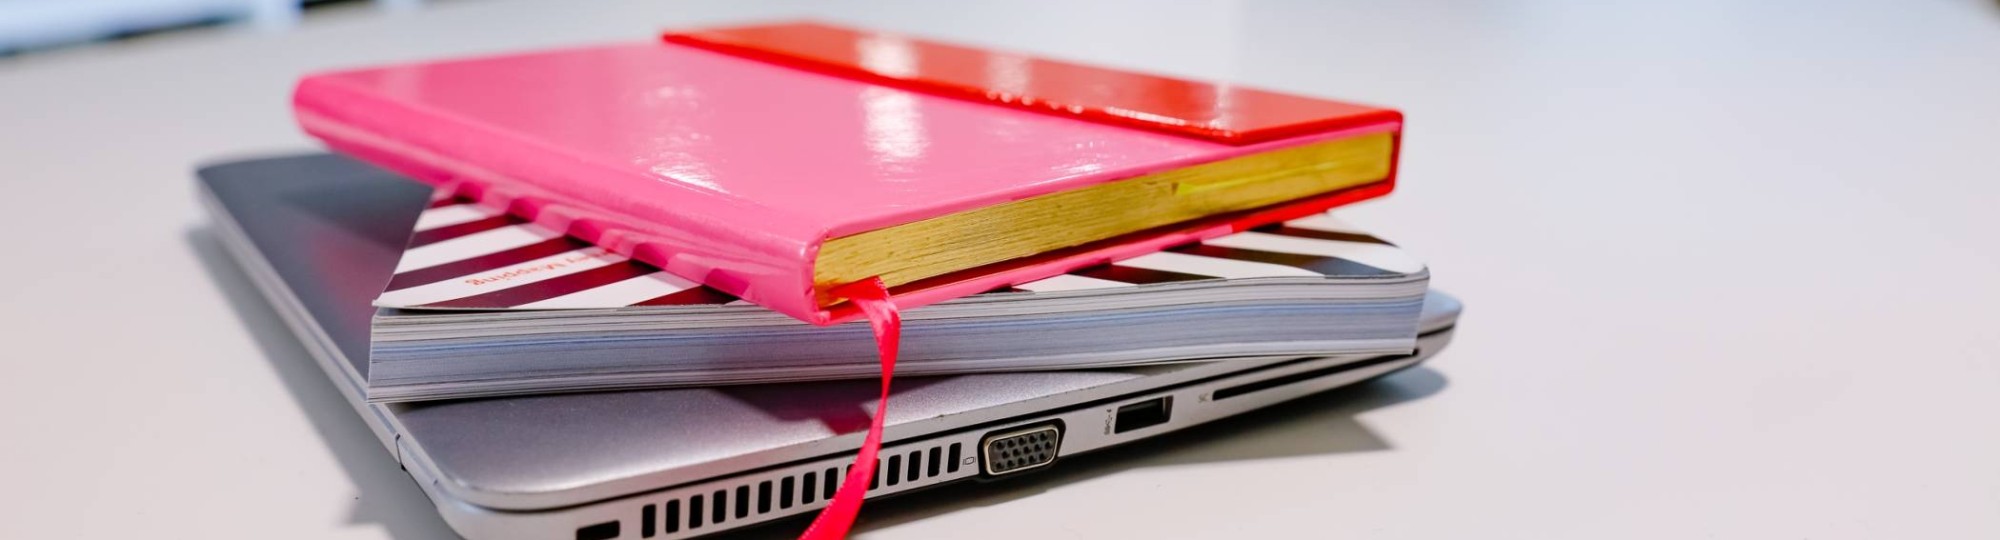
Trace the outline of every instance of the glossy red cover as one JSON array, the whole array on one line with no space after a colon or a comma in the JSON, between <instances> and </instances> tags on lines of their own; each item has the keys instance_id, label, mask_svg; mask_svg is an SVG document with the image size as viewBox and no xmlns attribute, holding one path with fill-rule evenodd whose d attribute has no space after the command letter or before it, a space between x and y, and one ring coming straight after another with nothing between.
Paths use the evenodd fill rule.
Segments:
<instances>
[{"instance_id":1,"label":"glossy red cover","mask_svg":"<svg viewBox=\"0 0 2000 540\"><path fill-rule=\"evenodd\" d=\"M937 95L962 98L1232 144L1247 144L1366 125L1400 122L1401 114L1394 110L1229 85L1185 80L922 40L894 34L856 30L805 21L667 33L665 41L858 80Z\"/></svg>"}]
</instances>

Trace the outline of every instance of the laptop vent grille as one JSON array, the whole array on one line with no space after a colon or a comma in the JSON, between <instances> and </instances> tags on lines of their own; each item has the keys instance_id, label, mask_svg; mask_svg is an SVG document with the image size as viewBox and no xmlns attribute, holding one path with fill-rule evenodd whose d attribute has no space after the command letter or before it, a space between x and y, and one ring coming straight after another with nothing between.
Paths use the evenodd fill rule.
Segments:
<instances>
[{"instance_id":1,"label":"laptop vent grille","mask_svg":"<svg viewBox=\"0 0 2000 540\"><path fill-rule=\"evenodd\" d=\"M825 466L778 477L754 477L732 484L705 486L697 492L646 504L639 509L636 531L640 538L693 535L746 521L760 521L776 518L772 514L790 515L825 506L834 495L851 467ZM869 484L869 493L944 476L960 474L967 446L959 441L946 444L894 449L878 457L876 474ZM604 538L605 524L601 523L576 530L579 540Z\"/></svg>"}]
</instances>

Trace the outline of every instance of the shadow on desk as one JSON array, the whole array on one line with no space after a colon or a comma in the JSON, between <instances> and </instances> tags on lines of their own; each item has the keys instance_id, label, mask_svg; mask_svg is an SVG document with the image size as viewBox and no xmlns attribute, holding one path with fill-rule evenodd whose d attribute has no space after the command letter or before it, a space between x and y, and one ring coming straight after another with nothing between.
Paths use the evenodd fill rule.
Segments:
<instances>
[{"instance_id":1,"label":"shadow on desk","mask_svg":"<svg viewBox=\"0 0 2000 540\"><path fill-rule=\"evenodd\" d=\"M1066 458L1050 470L994 483L966 483L922 491L923 497L896 497L868 503L855 532L859 533L946 513L956 509L999 504L1069 484L1135 468L1387 450L1389 445L1354 419L1367 411L1429 396L1446 387L1444 376L1420 365L1385 378L1327 392L1222 421L1161 436L1153 441ZM224 294L241 322L253 335L267 361L359 491L348 517L347 526L377 525L397 539L450 538L454 535L413 480L404 472L238 266L210 229L190 229L185 238L220 292ZM728 534L722 538L787 538L802 531L810 516L802 516Z\"/></svg>"}]
</instances>

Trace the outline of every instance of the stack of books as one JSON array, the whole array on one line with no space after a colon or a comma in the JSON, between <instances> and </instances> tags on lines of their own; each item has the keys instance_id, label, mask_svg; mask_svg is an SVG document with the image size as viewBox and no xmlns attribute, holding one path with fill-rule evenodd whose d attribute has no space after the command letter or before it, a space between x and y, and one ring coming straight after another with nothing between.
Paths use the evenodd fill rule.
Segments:
<instances>
[{"instance_id":1,"label":"stack of books","mask_svg":"<svg viewBox=\"0 0 2000 540\"><path fill-rule=\"evenodd\" d=\"M1150 76L808 24L781 24L670 34L665 43L619 45L335 72L306 77L294 98L300 125L338 150L435 186L436 195L414 225L399 264L376 300L364 390L370 402L406 402L655 387L760 384L874 376L892 364L904 375L1076 369L1308 356L1407 354L1416 344L1429 275L1424 265L1391 243L1326 212L1392 190L1402 117L1389 109ZM900 355L877 354L900 341Z\"/></svg>"},{"instance_id":2,"label":"stack of books","mask_svg":"<svg viewBox=\"0 0 2000 540\"><path fill-rule=\"evenodd\" d=\"M873 376L877 371L873 338L861 323L816 327L464 199L445 197L422 214L397 272L376 302L368 386L371 401L401 401L653 386L792 381ZM1202 241L912 310L905 315L899 373L914 375L1117 366L1224 358L1342 354L1399 354L1410 350L1428 279L1423 265L1389 242L1323 214ZM545 239L520 246L504 237Z\"/></svg>"}]
</instances>

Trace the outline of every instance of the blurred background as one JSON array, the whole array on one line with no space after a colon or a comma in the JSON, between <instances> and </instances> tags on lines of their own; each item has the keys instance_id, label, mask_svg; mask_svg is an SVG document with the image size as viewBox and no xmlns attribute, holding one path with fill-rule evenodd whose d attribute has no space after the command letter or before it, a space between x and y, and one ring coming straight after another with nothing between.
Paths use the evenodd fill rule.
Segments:
<instances>
[{"instance_id":1,"label":"blurred background","mask_svg":"<svg viewBox=\"0 0 2000 540\"><path fill-rule=\"evenodd\" d=\"M1785 538L2000 538L2000 283L2000 3L1993 0L1291 0L925 2L433 0L0 0L0 230L14 232L0 261L0 356L10 360L0 390L0 480L16 488L0 507L31 509L0 520L0 538L68 537L110 511L173 537L422 538L447 535L434 510L318 373L286 372L268 358L303 354L278 321L238 319L212 260L187 240L206 225L188 172L200 163L321 148L294 126L288 96L299 75L321 69L651 38L663 29L805 17L1063 59L1399 107L1410 123L1397 194L1341 212L1428 259L1435 287L1467 300L1466 326L1434 366L1443 390L1360 414L1336 405L1273 416L1260 429L1187 439L1124 463L958 498L877 506L873 538L940 538L1003 522L1010 537ZM1105 518L1106 503L1143 495L1164 506L1127 519ZM1183 497L1169 485L1249 486L1242 497ZM61 265L14 264L34 255Z\"/></svg>"},{"instance_id":2,"label":"blurred background","mask_svg":"<svg viewBox=\"0 0 2000 540\"><path fill-rule=\"evenodd\" d=\"M296 27L308 12L317 15L329 12L371 9L386 12L408 11L421 7L430 0L14 0L0 0L0 57L43 51L64 47L127 41L178 31L223 26L237 26L269 31L282 31Z\"/></svg>"}]
</instances>

